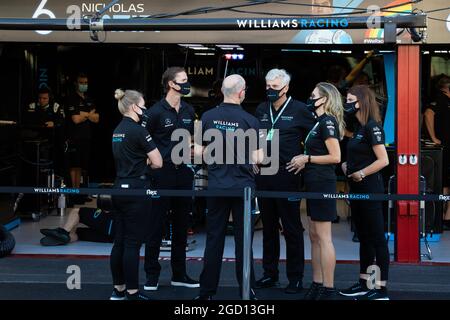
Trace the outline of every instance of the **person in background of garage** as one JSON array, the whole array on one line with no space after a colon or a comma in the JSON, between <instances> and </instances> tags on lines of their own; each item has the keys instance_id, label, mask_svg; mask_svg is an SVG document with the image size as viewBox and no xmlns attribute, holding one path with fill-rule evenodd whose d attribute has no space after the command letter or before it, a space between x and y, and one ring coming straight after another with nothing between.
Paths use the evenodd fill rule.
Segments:
<instances>
[{"instance_id":1,"label":"person in background of garage","mask_svg":"<svg viewBox=\"0 0 450 320\"><path fill-rule=\"evenodd\" d=\"M307 192L336 193L336 180L335 165L341 162L341 155L339 143L343 136L345 125L343 118L343 110L341 96L336 87L329 83L322 83L317 84L307 104L318 116L317 122L306 138L305 143L305 154L294 156L287 166L287 169L297 174L303 169L305 187ZM335 220L337 215L336 200L307 199L307 213L309 217L309 234L311 242L311 252L313 272L313 283L305 296L305 300L335 300L339 295L334 286L334 272L336 261L335 251L332 238L331 222Z\"/></svg>"},{"instance_id":2,"label":"person in background of garage","mask_svg":"<svg viewBox=\"0 0 450 320\"><path fill-rule=\"evenodd\" d=\"M285 166L294 156L303 153L301 144L316 122L314 113L307 109L305 104L289 97L287 93L289 89L290 76L285 70L273 69L266 74L266 87L268 101L262 103L257 107L255 115L260 122L261 128L269 131L273 129L279 130L279 160L280 166L276 175L272 176L257 175L257 189L267 191L282 191L299 192L299 176L287 171ZM264 276L256 282L255 288L268 288L278 285L278 265L280 254L279 223L280 217L286 242L287 270L287 276L289 283L285 290L286 293L298 293L302 288L304 265L304 251L303 228L300 216L300 202L286 199L269 199L259 198L259 207L262 215L263 229L263 260Z\"/></svg>"},{"instance_id":3,"label":"person in background of garage","mask_svg":"<svg viewBox=\"0 0 450 320\"><path fill-rule=\"evenodd\" d=\"M444 194L450 194L450 173L449 175L450 167L450 129L450 76L445 75L438 81L437 88L437 94L435 99L435 103L429 105L426 109L424 115L425 124L430 138L435 144L444 146L443 155L443 180ZM450 230L450 205L448 202L444 215L444 225L445 229Z\"/></svg>"},{"instance_id":4,"label":"person in background of garage","mask_svg":"<svg viewBox=\"0 0 450 320\"><path fill-rule=\"evenodd\" d=\"M237 146L232 150L230 141L227 141L226 133L240 129L251 134L253 130L258 140L260 124L257 119L242 109L241 105L245 98L246 86L245 80L239 75L234 74L225 78L222 85L222 91L224 95L224 101L217 107L203 114L201 121L203 134L209 130L219 130L223 140L223 159L234 158L233 164L214 159L208 166L208 190L242 190L246 187L255 188L255 174L253 165L261 163L263 156L262 149L253 149L248 138L244 143L245 155L237 154ZM218 197L207 198L208 213L206 217L207 232L206 245L204 256L204 264L200 279L200 291L195 300L211 300L216 293L220 278L227 223L231 212L233 216L233 225L235 245L236 269L236 274L241 293L243 277L244 206L242 197ZM208 151L208 146L195 144L194 151L197 156L208 156L203 154ZM254 287L253 256L251 252L250 287ZM256 299L253 289L251 289L250 299ZM253 234L253 222L252 225L252 236Z\"/></svg>"},{"instance_id":5,"label":"person in background of garage","mask_svg":"<svg viewBox=\"0 0 450 320\"><path fill-rule=\"evenodd\" d=\"M87 94L88 88L88 78L86 74L81 73L76 77L75 91L67 97L66 106L68 119L67 155L70 175L73 188L80 188L82 170L88 171L89 167L92 134L92 128L93 124L99 123L99 115L93 102ZM84 196L75 198L74 204L82 204L89 199Z\"/></svg>"},{"instance_id":6,"label":"person in background of garage","mask_svg":"<svg viewBox=\"0 0 450 320\"><path fill-rule=\"evenodd\" d=\"M347 144L347 161L342 164L342 170L349 179L350 193L361 193L365 194L376 193L384 193L384 185L381 170L389 164L385 143L384 135L378 103L372 90L367 85L359 85L349 89L345 106L345 111L349 117L355 117L359 124L355 129L353 136ZM388 300L386 285L387 285L389 266L389 249L384 233L384 222L382 202L372 201L350 201L352 215L360 243L360 279L356 284L340 292L343 296L357 297L362 300ZM380 272L375 288L369 288L366 281L371 277L368 268L373 265L375 260Z\"/></svg>"},{"instance_id":7,"label":"person in background of garage","mask_svg":"<svg viewBox=\"0 0 450 320\"><path fill-rule=\"evenodd\" d=\"M63 176L64 162L63 158L64 134L64 127L65 115L63 107L57 102L55 100L51 91L47 86L38 91L38 98L36 102L29 104L24 117L24 121L25 127L30 126L29 129L36 132L40 138L47 139L50 150L49 157L53 162L53 168L57 174Z\"/></svg>"},{"instance_id":8,"label":"person in background of garage","mask_svg":"<svg viewBox=\"0 0 450 320\"><path fill-rule=\"evenodd\" d=\"M65 115L62 106L54 100L50 89L46 87L38 90L38 98L36 102L31 103L28 107L26 112L25 119L27 123L36 125L41 126L47 128L53 128L57 127L62 126L64 121Z\"/></svg>"},{"instance_id":9,"label":"person in background of garage","mask_svg":"<svg viewBox=\"0 0 450 320\"><path fill-rule=\"evenodd\" d=\"M146 120L143 124L152 136L156 145L160 151L164 162L163 168L152 172L155 189L178 189L193 190L193 171L184 164L177 165L172 162L171 156L172 150L178 142L171 139L172 133L177 129L187 129L192 136L194 132L195 111L193 107L185 102L181 98L190 93L190 86L187 75L184 69L180 67L170 67L162 74L162 84L166 93L165 97L146 111ZM163 236L164 224L168 211L172 208L172 232L171 255L172 278L171 285L192 288L199 288L199 282L190 278L187 274L186 267L186 255L187 235L189 224L189 214L192 209L192 197L162 197L154 201L155 219L152 227L156 229L152 237L146 245L145 254L145 268L147 279L144 289L150 291L157 290L161 267L158 261L161 241Z\"/></svg>"},{"instance_id":10,"label":"person in background of garage","mask_svg":"<svg viewBox=\"0 0 450 320\"><path fill-rule=\"evenodd\" d=\"M114 287L110 300L150 300L147 296L140 294L138 282L140 251L141 244L146 242L151 235L149 231L154 218L152 214L152 201L145 196L119 195L112 197L114 212L114 224L115 234L113 247L111 253L110 263ZM127 190L134 189L151 189L150 177L148 175L148 165L153 169L162 168L162 158L151 136L139 123L142 119L145 108L145 102L141 93L133 90L123 91L119 88L115 93L115 97L118 101L118 107L120 112L124 117L115 129L112 136L112 148L116 171L115 188Z\"/></svg>"}]
</instances>

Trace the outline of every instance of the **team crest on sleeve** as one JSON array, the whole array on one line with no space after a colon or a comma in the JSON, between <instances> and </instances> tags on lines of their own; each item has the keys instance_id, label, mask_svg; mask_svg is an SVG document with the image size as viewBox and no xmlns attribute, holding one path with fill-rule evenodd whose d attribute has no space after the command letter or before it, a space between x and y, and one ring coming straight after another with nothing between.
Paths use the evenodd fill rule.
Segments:
<instances>
[{"instance_id":1,"label":"team crest on sleeve","mask_svg":"<svg viewBox=\"0 0 450 320\"><path fill-rule=\"evenodd\" d=\"M381 130L378 126L374 126L372 130L374 135L375 136L377 141L380 142L381 142L382 138L382 134Z\"/></svg>"}]
</instances>

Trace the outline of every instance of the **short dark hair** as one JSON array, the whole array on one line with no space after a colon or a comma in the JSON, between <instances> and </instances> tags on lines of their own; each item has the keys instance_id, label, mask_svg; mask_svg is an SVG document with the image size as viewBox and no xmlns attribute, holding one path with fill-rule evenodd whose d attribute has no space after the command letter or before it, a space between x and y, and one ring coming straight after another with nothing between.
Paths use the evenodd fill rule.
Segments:
<instances>
[{"instance_id":1,"label":"short dark hair","mask_svg":"<svg viewBox=\"0 0 450 320\"><path fill-rule=\"evenodd\" d=\"M43 94L48 94L50 98L51 94L51 91L49 87L45 86L45 87L39 89L38 91L38 95Z\"/></svg>"},{"instance_id":2,"label":"short dark hair","mask_svg":"<svg viewBox=\"0 0 450 320\"><path fill-rule=\"evenodd\" d=\"M76 80L78 81L79 78L88 78L88 77L87 73L81 72L77 74Z\"/></svg>"},{"instance_id":3,"label":"short dark hair","mask_svg":"<svg viewBox=\"0 0 450 320\"><path fill-rule=\"evenodd\" d=\"M439 80L437 84L437 88L440 89L442 89L448 86L450 82L450 77L446 75L443 75Z\"/></svg>"},{"instance_id":4,"label":"short dark hair","mask_svg":"<svg viewBox=\"0 0 450 320\"><path fill-rule=\"evenodd\" d=\"M167 92L168 92L170 88L169 89L169 84L168 86L169 81L174 81L177 75L178 74L182 72L186 72L184 68L183 67L179 67L176 66L168 68L163 74L162 77L162 85L166 93Z\"/></svg>"}]
</instances>

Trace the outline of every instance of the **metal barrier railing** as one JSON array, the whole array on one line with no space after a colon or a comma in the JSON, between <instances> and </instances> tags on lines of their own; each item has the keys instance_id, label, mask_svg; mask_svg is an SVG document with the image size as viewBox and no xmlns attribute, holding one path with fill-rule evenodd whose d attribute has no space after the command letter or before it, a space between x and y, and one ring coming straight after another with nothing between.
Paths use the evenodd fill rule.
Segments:
<instances>
[{"instance_id":1,"label":"metal barrier railing","mask_svg":"<svg viewBox=\"0 0 450 320\"><path fill-rule=\"evenodd\" d=\"M251 256L252 248L252 217L251 202L254 197L267 198L284 198L293 201L301 199L320 199L329 200L333 199L340 200L381 201L389 201L389 208L393 207L393 201L405 200L410 201L450 201L450 196L446 195L430 194L373 194L350 194L334 193L330 194L324 193L296 192L256 191L249 187L244 188L243 192L240 190L162 190L140 189L98 188L81 188L77 189L69 188L22 187L12 186L1 186L0 193L37 194L75 194L102 195L104 194L116 196L145 196L151 198L158 198L162 196L179 197L234 197L243 198L244 204L244 228L243 251L243 268L242 291L242 297L245 301L250 299Z\"/></svg>"}]
</instances>

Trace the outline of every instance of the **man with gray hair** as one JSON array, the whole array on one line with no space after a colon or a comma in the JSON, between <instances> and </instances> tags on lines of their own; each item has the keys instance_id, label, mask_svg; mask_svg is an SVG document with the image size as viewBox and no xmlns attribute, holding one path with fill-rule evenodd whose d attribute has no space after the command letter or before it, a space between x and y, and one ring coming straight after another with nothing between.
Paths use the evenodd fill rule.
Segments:
<instances>
[{"instance_id":1,"label":"man with gray hair","mask_svg":"<svg viewBox=\"0 0 450 320\"><path fill-rule=\"evenodd\" d=\"M300 180L298 176L286 171L286 165L294 155L303 153L301 144L316 122L314 113L308 110L306 105L287 95L291 78L289 74L283 69L272 69L267 73L266 78L267 101L261 103L257 108L255 115L260 122L261 129L267 129L268 153L274 153L275 148L278 148L279 156L279 166L277 174L272 176L258 175L257 180L257 190L272 191L286 191L295 192L299 191ZM286 244L287 268L287 276L289 283L284 292L289 293L298 293L302 288L302 283L304 267L304 251L303 228L300 216L300 201L290 201L286 199L268 199L260 198L259 203L263 224L263 260L264 276L256 282L256 288L266 288L278 286L278 265L280 254L279 229L279 220L281 219ZM274 139L276 130L278 130L278 139Z\"/></svg>"},{"instance_id":2,"label":"man with gray hair","mask_svg":"<svg viewBox=\"0 0 450 320\"><path fill-rule=\"evenodd\" d=\"M225 100L217 107L204 113L202 117L202 130L204 135L214 135L214 141L200 145L196 138L194 151L196 156L203 156L208 165L208 190L242 190L246 187L255 188L255 174L253 170L253 165L262 162L262 150L248 140L244 138L246 151L242 153L233 143L236 136L238 141L243 135L254 134L258 139L259 123L257 119L242 109L241 104L245 98L246 88L245 80L239 75L231 75L223 80L222 91ZM208 213L206 218L207 232L206 246L204 256L204 265L200 280L200 294L196 299L201 300L210 300L216 293L219 281L223 254L227 223L231 211L233 216L236 264L236 276L242 290L243 268L243 222L244 210L242 197L216 197L207 199ZM211 148L215 148L214 156L208 162L207 155ZM253 263L251 274L251 286L254 282ZM255 298L254 293L251 289L250 298ZM214 147L220 140L219 147Z\"/></svg>"}]
</instances>

